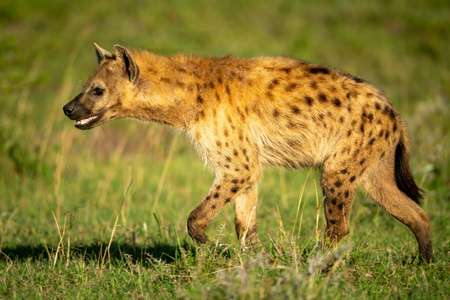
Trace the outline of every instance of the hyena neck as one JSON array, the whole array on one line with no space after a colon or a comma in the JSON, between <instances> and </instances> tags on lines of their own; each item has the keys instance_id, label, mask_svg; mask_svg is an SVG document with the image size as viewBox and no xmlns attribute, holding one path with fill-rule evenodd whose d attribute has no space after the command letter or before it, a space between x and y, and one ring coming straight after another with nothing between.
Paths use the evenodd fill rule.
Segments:
<instances>
[{"instance_id":1,"label":"hyena neck","mask_svg":"<svg viewBox=\"0 0 450 300\"><path fill-rule=\"evenodd\" d=\"M139 78L135 90L134 100L132 100L133 108L129 110L134 114L130 116L141 120L161 123L172 126L180 130L187 130L189 126L206 103L198 103L204 101L198 97L202 94L206 80L205 74L201 73L204 69L201 58L180 55L169 57L155 55L144 51L144 52L134 52L133 55L139 68ZM135 108L139 105L139 109Z\"/></svg>"}]
</instances>

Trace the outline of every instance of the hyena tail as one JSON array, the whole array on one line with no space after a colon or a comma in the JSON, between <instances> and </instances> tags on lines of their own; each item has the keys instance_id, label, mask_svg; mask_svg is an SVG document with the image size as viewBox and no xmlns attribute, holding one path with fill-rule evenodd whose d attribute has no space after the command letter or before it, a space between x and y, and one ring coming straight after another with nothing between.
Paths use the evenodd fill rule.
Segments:
<instances>
[{"instance_id":1,"label":"hyena tail","mask_svg":"<svg viewBox=\"0 0 450 300\"><path fill-rule=\"evenodd\" d=\"M415 202L420 205L420 200L423 196L424 191L419 188L416 184L413 177L412 172L410 165L410 154L409 139L407 131L406 125L403 120L401 120L402 126L402 132L399 143L397 145L395 153L395 175L397 186L399 189Z\"/></svg>"}]
</instances>

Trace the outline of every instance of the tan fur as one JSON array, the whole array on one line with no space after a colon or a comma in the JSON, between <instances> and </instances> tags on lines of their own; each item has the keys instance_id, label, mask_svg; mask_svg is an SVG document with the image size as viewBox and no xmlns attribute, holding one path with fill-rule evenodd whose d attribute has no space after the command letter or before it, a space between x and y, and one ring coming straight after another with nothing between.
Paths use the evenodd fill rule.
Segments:
<instances>
[{"instance_id":1,"label":"tan fur","mask_svg":"<svg viewBox=\"0 0 450 300\"><path fill-rule=\"evenodd\" d=\"M295 168L323 166L321 182L325 197L326 235L332 246L348 233L349 216L356 188L362 186L374 200L413 231L418 241L422 260L429 261L432 255L428 215L413 201L418 201L420 193L412 178L409 166L409 140L405 124L383 93L364 81L338 70L284 57L267 57L244 59L231 57L209 58L180 55L165 57L146 52L131 51L116 45L114 55L96 45L99 66L86 83L81 94L64 107L64 111L72 120L92 119L76 124L81 129L89 129L111 120L121 118L133 118L166 124L186 133L203 159L214 171L216 178L209 192L188 217L188 233L198 242L207 243L205 232L210 221L229 202L235 202L236 231L243 247L257 243L256 217L257 187L262 175L262 167L271 165ZM397 177L397 165L402 166L401 177ZM404 186L411 187L411 192Z\"/></svg>"}]
</instances>

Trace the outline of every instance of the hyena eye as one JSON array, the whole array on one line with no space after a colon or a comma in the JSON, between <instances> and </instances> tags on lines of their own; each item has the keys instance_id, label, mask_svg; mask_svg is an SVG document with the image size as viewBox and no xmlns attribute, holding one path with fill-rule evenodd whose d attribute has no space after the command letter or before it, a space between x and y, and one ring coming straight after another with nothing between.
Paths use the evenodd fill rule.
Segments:
<instances>
[{"instance_id":1,"label":"hyena eye","mask_svg":"<svg viewBox=\"0 0 450 300\"><path fill-rule=\"evenodd\" d=\"M104 91L103 89L99 88L95 88L92 93L97 96L99 96L103 95Z\"/></svg>"}]
</instances>

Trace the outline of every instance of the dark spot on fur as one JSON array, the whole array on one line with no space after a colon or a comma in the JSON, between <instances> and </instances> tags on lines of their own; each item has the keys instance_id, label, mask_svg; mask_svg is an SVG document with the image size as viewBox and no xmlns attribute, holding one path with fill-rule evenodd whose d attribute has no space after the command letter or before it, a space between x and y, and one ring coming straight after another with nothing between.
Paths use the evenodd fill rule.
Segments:
<instances>
[{"instance_id":1,"label":"dark spot on fur","mask_svg":"<svg viewBox=\"0 0 450 300\"><path fill-rule=\"evenodd\" d=\"M197 101L199 104L203 104L203 102L204 102L202 97L199 95L197 97Z\"/></svg>"},{"instance_id":2,"label":"dark spot on fur","mask_svg":"<svg viewBox=\"0 0 450 300\"><path fill-rule=\"evenodd\" d=\"M235 148L233 152L234 156L238 156L238 152Z\"/></svg>"},{"instance_id":3,"label":"dark spot on fur","mask_svg":"<svg viewBox=\"0 0 450 300\"><path fill-rule=\"evenodd\" d=\"M233 184L237 184L239 180L238 179L234 179L231 181Z\"/></svg>"},{"instance_id":4,"label":"dark spot on fur","mask_svg":"<svg viewBox=\"0 0 450 300\"><path fill-rule=\"evenodd\" d=\"M231 200L231 198L228 198L224 201L227 203L229 203Z\"/></svg>"},{"instance_id":5,"label":"dark spot on fur","mask_svg":"<svg viewBox=\"0 0 450 300\"><path fill-rule=\"evenodd\" d=\"M339 172L342 174L347 174L348 170L347 168L344 169Z\"/></svg>"},{"instance_id":6,"label":"dark spot on fur","mask_svg":"<svg viewBox=\"0 0 450 300\"><path fill-rule=\"evenodd\" d=\"M226 156L226 160L229 162L231 162L231 158L228 156Z\"/></svg>"},{"instance_id":7,"label":"dark spot on fur","mask_svg":"<svg viewBox=\"0 0 450 300\"><path fill-rule=\"evenodd\" d=\"M224 136L227 137L229 136L229 133L227 129L225 129L224 132Z\"/></svg>"},{"instance_id":8,"label":"dark spot on fur","mask_svg":"<svg viewBox=\"0 0 450 300\"><path fill-rule=\"evenodd\" d=\"M299 114L300 113L300 109L296 106L291 106L291 112L295 114Z\"/></svg>"},{"instance_id":9,"label":"dark spot on fur","mask_svg":"<svg viewBox=\"0 0 450 300\"><path fill-rule=\"evenodd\" d=\"M175 83L176 86L182 88L185 86L185 83L177 80Z\"/></svg>"},{"instance_id":10,"label":"dark spot on fur","mask_svg":"<svg viewBox=\"0 0 450 300\"><path fill-rule=\"evenodd\" d=\"M226 92L229 96L230 92L230 89L228 84L226 87Z\"/></svg>"},{"instance_id":11,"label":"dark spot on fur","mask_svg":"<svg viewBox=\"0 0 450 300\"><path fill-rule=\"evenodd\" d=\"M331 200L332 205L336 205L336 200L334 199Z\"/></svg>"},{"instance_id":12,"label":"dark spot on fur","mask_svg":"<svg viewBox=\"0 0 450 300\"><path fill-rule=\"evenodd\" d=\"M286 85L285 91L288 92L292 92L297 86L297 84L295 83L290 83L287 87Z\"/></svg>"},{"instance_id":13,"label":"dark spot on fur","mask_svg":"<svg viewBox=\"0 0 450 300\"><path fill-rule=\"evenodd\" d=\"M333 212L331 208L329 208L328 213L330 214L334 213Z\"/></svg>"},{"instance_id":14,"label":"dark spot on fur","mask_svg":"<svg viewBox=\"0 0 450 300\"><path fill-rule=\"evenodd\" d=\"M342 182L340 181L336 181L334 184L335 186L339 188L340 187L342 186Z\"/></svg>"},{"instance_id":15,"label":"dark spot on fur","mask_svg":"<svg viewBox=\"0 0 450 300\"><path fill-rule=\"evenodd\" d=\"M317 82L316 81L312 81L310 84L310 87L315 90L317 90Z\"/></svg>"},{"instance_id":16,"label":"dark spot on fur","mask_svg":"<svg viewBox=\"0 0 450 300\"><path fill-rule=\"evenodd\" d=\"M244 164L244 168L247 170L249 170L249 165L248 164Z\"/></svg>"},{"instance_id":17,"label":"dark spot on fur","mask_svg":"<svg viewBox=\"0 0 450 300\"><path fill-rule=\"evenodd\" d=\"M393 128L393 132L396 132L397 130L397 123L394 123Z\"/></svg>"},{"instance_id":18,"label":"dark spot on fur","mask_svg":"<svg viewBox=\"0 0 450 300\"><path fill-rule=\"evenodd\" d=\"M351 177L350 178L350 182L351 182L355 181L356 177L357 176L353 176Z\"/></svg>"},{"instance_id":19,"label":"dark spot on fur","mask_svg":"<svg viewBox=\"0 0 450 300\"><path fill-rule=\"evenodd\" d=\"M325 75L330 73L330 70L326 68L322 67L316 67L312 68L308 71L312 74L325 74Z\"/></svg>"},{"instance_id":20,"label":"dark spot on fur","mask_svg":"<svg viewBox=\"0 0 450 300\"><path fill-rule=\"evenodd\" d=\"M211 197L209 194L206 198L206 200L209 200Z\"/></svg>"},{"instance_id":21,"label":"dark spot on fur","mask_svg":"<svg viewBox=\"0 0 450 300\"><path fill-rule=\"evenodd\" d=\"M338 206L338 209L341 210L343 209L343 205L341 202Z\"/></svg>"},{"instance_id":22,"label":"dark spot on fur","mask_svg":"<svg viewBox=\"0 0 450 300\"><path fill-rule=\"evenodd\" d=\"M362 79L355 76L349 74L345 74L347 77L353 79L354 81L358 83L362 83L366 81Z\"/></svg>"},{"instance_id":23,"label":"dark spot on fur","mask_svg":"<svg viewBox=\"0 0 450 300\"><path fill-rule=\"evenodd\" d=\"M221 142L217 140L216 143L217 146L220 147L222 146L222 143Z\"/></svg>"},{"instance_id":24,"label":"dark spot on fur","mask_svg":"<svg viewBox=\"0 0 450 300\"><path fill-rule=\"evenodd\" d=\"M277 108L276 107L273 111L273 117L276 118L279 116L279 112Z\"/></svg>"},{"instance_id":25,"label":"dark spot on fur","mask_svg":"<svg viewBox=\"0 0 450 300\"><path fill-rule=\"evenodd\" d=\"M377 110L381 110L381 106L380 103L376 102L375 105L374 105Z\"/></svg>"},{"instance_id":26,"label":"dark spot on fur","mask_svg":"<svg viewBox=\"0 0 450 300\"><path fill-rule=\"evenodd\" d=\"M279 80L278 79L274 79L267 85L267 89L272 90L275 86L279 84Z\"/></svg>"},{"instance_id":27,"label":"dark spot on fur","mask_svg":"<svg viewBox=\"0 0 450 300\"><path fill-rule=\"evenodd\" d=\"M325 94L321 93L319 93L318 98L321 102L326 102L327 100L327 98Z\"/></svg>"},{"instance_id":28,"label":"dark spot on fur","mask_svg":"<svg viewBox=\"0 0 450 300\"><path fill-rule=\"evenodd\" d=\"M304 99L304 101L307 105L311 106L313 102L313 99L310 97L306 96Z\"/></svg>"},{"instance_id":29,"label":"dark spot on fur","mask_svg":"<svg viewBox=\"0 0 450 300\"><path fill-rule=\"evenodd\" d=\"M237 192L239 189L239 187L237 186L235 186L231 188L231 192L233 193L237 193Z\"/></svg>"},{"instance_id":30,"label":"dark spot on fur","mask_svg":"<svg viewBox=\"0 0 450 300\"><path fill-rule=\"evenodd\" d=\"M364 172L365 172L366 168L363 168L360 173L359 175L361 176Z\"/></svg>"},{"instance_id":31,"label":"dark spot on fur","mask_svg":"<svg viewBox=\"0 0 450 300\"><path fill-rule=\"evenodd\" d=\"M383 114L388 115L393 121L395 118L395 113L392 108L387 105L384 107Z\"/></svg>"},{"instance_id":32,"label":"dark spot on fur","mask_svg":"<svg viewBox=\"0 0 450 300\"><path fill-rule=\"evenodd\" d=\"M361 116L363 122L370 121L368 122L372 122L373 118L374 118L373 115L374 114L369 113L371 114L367 114L364 110Z\"/></svg>"},{"instance_id":33,"label":"dark spot on fur","mask_svg":"<svg viewBox=\"0 0 450 300\"><path fill-rule=\"evenodd\" d=\"M372 138L368 143L368 145L373 145L374 141L375 143L375 138Z\"/></svg>"},{"instance_id":34,"label":"dark spot on fur","mask_svg":"<svg viewBox=\"0 0 450 300\"><path fill-rule=\"evenodd\" d=\"M340 116L339 121L341 123L345 122L344 121L344 117L342 116Z\"/></svg>"},{"instance_id":35,"label":"dark spot on fur","mask_svg":"<svg viewBox=\"0 0 450 300\"><path fill-rule=\"evenodd\" d=\"M220 190L221 189L221 185L217 185L216 188L216 190Z\"/></svg>"},{"instance_id":36,"label":"dark spot on fur","mask_svg":"<svg viewBox=\"0 0 450 300\"><path fill-rule=\"evenodd\" d=\"M335 193L335 189L333 188L331 188L330 191L331 194L334 194Z\"/></svg>"},{"instance_id":37,"label":"dark spot on fur","mask_svg":"<svg viewBox=\"0 0 450 300\"><path fill-rule=\"evenodd\" d=\"M282 71L288 74L291 72L291 68L281 68L280 71Z\"/></svg>"},{"instance_id":38,"label":"dark spot on fur","mask_svg":"<svg viewBox=\"0 0 450 300\"><path fill-rule=\"evenodd\" d=\"M330 220L330 223L334 225L335 223L336 225L336 221L334 220Z\"/></svg>"},{"instance_id":39,"label":"dark spot on fur","mask_svg":"<svg viewBox=\"0 0 450 300\"><path fill-rule=\"evenodd\" d=\"M219 197L219 193L215 192L217 193L214 193L213 197L216 198L218 198Z\"/></svg>"},{"instance_id":40,"label":"dark spot on fur","mask_svg":"<svg viewBox=\"0 0 450 300\"><path fill-rule=\"evenodd\" d=\"M365 130L364 128L364 124L361 124L360 126L360 130L363 134Z\"/></svg>"},{"instance_id":41,"label":"dark spot on fur","mask_svg":"<svg viewBox=\"0 0 450 300\"><path fill-rule=\"evenodd\" d=\"M349 194L349 192L347 189L344 194L345 198L348 198Z\"/></svg>"},{"instance_id":42,"label":"dark spot on fur","mask_svg":"<svg viewBox=\"0 0 450 300\"><path fill-rule=\"evenodd\" d=\"M336 107L340 107L341 105L341 101L339 99L335 98L333 99L333 103Z\"/></svg>"}]
</instances>

